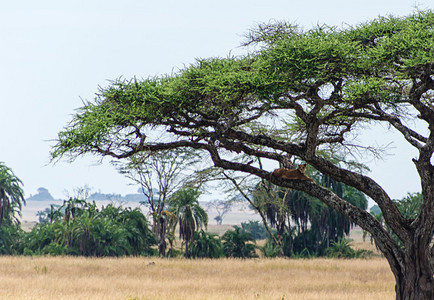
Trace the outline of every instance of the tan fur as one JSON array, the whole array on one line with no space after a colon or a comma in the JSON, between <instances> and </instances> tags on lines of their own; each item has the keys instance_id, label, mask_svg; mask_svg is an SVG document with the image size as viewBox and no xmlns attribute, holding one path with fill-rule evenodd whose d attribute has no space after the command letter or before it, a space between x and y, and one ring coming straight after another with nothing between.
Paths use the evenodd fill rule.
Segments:
<instances>
[{"instance_id":1,"label":"tan fur","mask_svg":"<svg viewBox=\"0 0 434 300\"><path fill-rule=\"evenodd\" d=\"M292 180L304 180L313 182L313 180L305 174L305 172L307 165L305 164L301 164L303 165L299 165L297 169L291 169L281 168L277 169L272 172L272 176L280 177L280 178Z\"/></svg>"}]
</instances>

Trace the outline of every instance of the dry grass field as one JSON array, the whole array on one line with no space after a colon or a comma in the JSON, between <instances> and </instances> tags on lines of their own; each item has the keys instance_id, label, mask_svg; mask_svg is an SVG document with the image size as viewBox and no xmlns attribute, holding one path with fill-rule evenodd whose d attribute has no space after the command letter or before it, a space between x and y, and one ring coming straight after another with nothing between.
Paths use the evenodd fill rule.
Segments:
<instances>
[{"instance_id":1,"label":"dry grass field","mask_svg":"<svg viewBox=\"0 0 434 300\"><path fill-rule=\"evenodd\" d=\"M335 299L394 299L394 279L386 261L382 258L349 260L317 259L306 260L298 259L263 259L241 260L230 259L208 260L163 259L149 258L113 258L93 259L66 257L0 257L0 299L298 299Z\"/></svg>"}]
</instances>

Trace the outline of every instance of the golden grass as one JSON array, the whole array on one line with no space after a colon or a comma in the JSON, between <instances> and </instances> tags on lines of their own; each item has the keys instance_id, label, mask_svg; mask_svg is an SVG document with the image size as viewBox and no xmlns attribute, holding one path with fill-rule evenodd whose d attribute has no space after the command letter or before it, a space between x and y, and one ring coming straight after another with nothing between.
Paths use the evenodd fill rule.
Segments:
<instances>
[{"instance_id":1,"label":"golden grass","mask_svg":"<svg viewBox=\"0 0 434 300\"><path fill-rule=\"evenodd\" d=\"M262 259L242 260L230 259L208 260L160 259L152 258L114 258L92 259L68 257L0 257L0 299L296 299L300 300L307 299L394 299L394 279L386 261L380 258L365 260L344 260L322 259L301 260L287 259Z\"/></svg>"}]
</instances>

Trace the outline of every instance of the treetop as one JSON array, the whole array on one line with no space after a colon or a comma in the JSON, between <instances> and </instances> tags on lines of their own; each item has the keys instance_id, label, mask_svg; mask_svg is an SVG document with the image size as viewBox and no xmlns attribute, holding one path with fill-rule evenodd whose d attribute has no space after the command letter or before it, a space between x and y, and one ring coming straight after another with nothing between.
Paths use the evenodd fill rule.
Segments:
<instances>
[{"instance_id":1,"label":"treetop","mask_svg":"<svg viewBox=\"0 0 434 300\"><path fill-rule=\"evenodd\" d=\"M71 123L60 132L51 154L53 159L66 155L73 158L84 153L95 153L117 157L128 156L155 144L146 133L150 128L161 127L172 135L170 141L190 140L186 136L202 140L230 128L243 128L267 116L282 116L277 112L290 111L292 121L284 120L293 124L301 131L308 125L311 113L319 116L324 129L334 127L334 135L342 135L343 127L347 127L364 118L381 119L378 113L373 113L373 105L386 104L380 110L396 109L397 105L408 103L408 94L401 91L410 89L411 81L429 80L434 60L434 41L433 34L434 14L427 10L404 18L390 17L381 17L368 23L341 30L320 26L304 32L291 25L279 23L274 25L275 32L260 29L251 35L252 43L267 42L259 51L242 57L199 59L193 64L173 75L141 80L114 80L108 87L100 89L95 100L87 103L76 112Z\"/></svg>"}]
</instances>

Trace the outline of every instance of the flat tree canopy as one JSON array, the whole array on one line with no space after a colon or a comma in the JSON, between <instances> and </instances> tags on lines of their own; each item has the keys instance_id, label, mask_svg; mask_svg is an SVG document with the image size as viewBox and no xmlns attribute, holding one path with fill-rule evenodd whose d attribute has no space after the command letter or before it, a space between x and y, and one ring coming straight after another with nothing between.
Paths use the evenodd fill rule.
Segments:
<instances>
[{"instance_id":1,"label":"flat tree canopy","mask_svg":"<svg viewBox=\"0 0 434 300\"><path fill-rule=\"evenodd\" d=\"M74 158L89 153L123 159L140 152L150 152L187 147L203 150L208 153L216 167L248 173L271 181L277 185L304 191L334 208L371 233L376 243L387 259L395 276L397 299L434 299L433 265L434 195L434 170L432 157L434 149L434 101L433 97L434 35L434 15L432 11L419 11L405 18L381 17L370 22L342 29L321 26L305 31L286 23L263 24L249 33L245 45L254 46L255 51L243 57L201 59L174 75L142 80L116 81L99 91L95 100L87 103L77 111L72 120L58 135L57 142L51 154L53 159L64 157ZM353 138L355 133L360 133L361 125L372 126L376 123L385 123L398 132L419 154L413 161L420 177L423 202L416 219L406 219L400 212L386 191L373 179L348 167L346 159L335 165L324 152L348 153L359 146ZM291 180L271 176L271 170L262 170L255 162L258 157L282 163L289 155L302 160L329 177L353 187L369 196L381 209L386 223L404 246L400 246L375 218L367 212L352 205L329 190L309 181ZM423 131L418 132L408 121L417 117ZM254 162L249 164L237 159L238 154L251 157Z\"/></svg>"}]
</instances>

